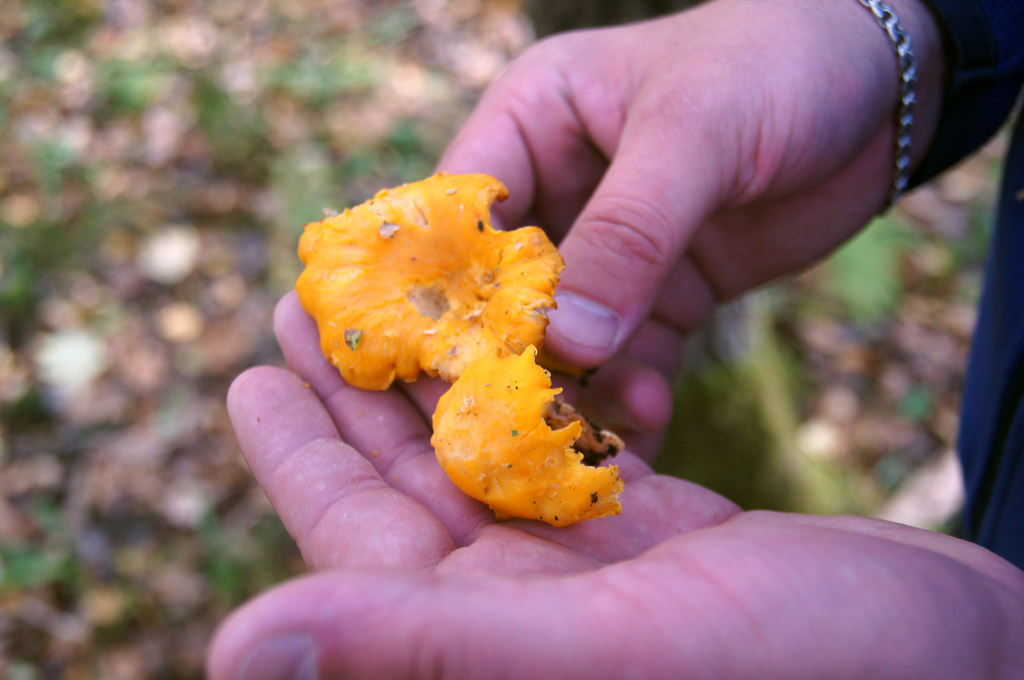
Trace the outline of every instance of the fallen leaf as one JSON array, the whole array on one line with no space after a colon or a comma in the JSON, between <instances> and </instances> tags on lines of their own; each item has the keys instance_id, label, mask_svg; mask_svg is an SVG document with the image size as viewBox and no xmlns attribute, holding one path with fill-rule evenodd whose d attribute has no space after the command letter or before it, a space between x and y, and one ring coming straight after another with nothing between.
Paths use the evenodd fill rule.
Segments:
<instances>
[{"instance_id":1,"label":"fallen leaf","mask_svg":"<svg viewBox=\"0 0 1024 680\"><path fill-rule=\"evenodd\" d=\"M143 275L152 280L165 285L171 285L182 281L189 276L197 264L200 251L200 240L198 232L192 227L187 225L173 225L162 229L145 240L138 251L136 264Z\"/></svg>"},{"instance_id":2,"label":"fallen leaf","mask_svg":"<svg viewBox=\"0 0 1024 680\"><path fill-rule=\"evenodd\" d=\"M190 342L199 338L203 331L204 319L201 313L195 305L187 302L173 302L162 307L157 313L156 322L157 331L161 338L170 342L178 344Z\"/></svg>"},{"instance_id":3,"label":"fallen leaf","mask_svg":"<svg viewBox=\"0 0 1024 680\"><path fill-rule=\"evenodd\" d=\"M106 348L103 342L90 332L83 330L73 330L46 334L40 340L35 356L36 371L42 381L61 396L69 398L74 396L107 368Z\"/></svg>"}]
</instances>

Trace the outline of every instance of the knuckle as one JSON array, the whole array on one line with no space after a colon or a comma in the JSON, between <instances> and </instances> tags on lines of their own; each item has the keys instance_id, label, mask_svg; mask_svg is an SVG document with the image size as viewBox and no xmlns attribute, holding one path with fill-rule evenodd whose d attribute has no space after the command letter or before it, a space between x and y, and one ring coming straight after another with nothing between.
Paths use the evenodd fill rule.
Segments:
<instances>
[{"instance_id":1,"label":"knuckle","mask_svg":"<svg viewBox=\"0 0 1024 680\"><path fill-rule=\"evenodd\" d=\"M529 79L541 74L558 70L555 66L561 62L561 56L565 51L564 39L560 35L543 39L530 46L510 63L503 76L512 78L521 77Z\"/></svg>"},{"instance_id":2,"label":"knuckle","mask_svg":"<svg viewBox=\"0 0 1024 680\"><path fill-rule=\"evenodd\" d=\"M564 83L558 70L549 59L543 56L545 51L537 47L533 47L510 64L497 80L486 89L485 98L492 102L497 102L517 120L531 121L557 104L564 91Z\"/></svg>"},{"instance_id":3,"label":"knuckle","mask_svg":"<svg viewBox=\"0 0 1024 680\"><path fill-rule=\"evenodd\" d=\"M582 47L591 46L589 33L585 31L575 31L555 34L542 38L529 47L521 57L527 60L533 60L545 65L559 64L566 60L572 61Z\"/></svg>"},{"instance_id":4,"label":"knuckle","mask_svg":"<svg viewBox=\"0 0 1024 680\"><path fill-rule=\"evenodd\" d=\"M592 207L585 227L580 234L590 246L602 252L612 253L629 261L642 263L661 268L666 267L674 259L671 232L674 226L670 220L647 201L631 198L617 197L601 200Z\"/></svg>"}]
</instances>

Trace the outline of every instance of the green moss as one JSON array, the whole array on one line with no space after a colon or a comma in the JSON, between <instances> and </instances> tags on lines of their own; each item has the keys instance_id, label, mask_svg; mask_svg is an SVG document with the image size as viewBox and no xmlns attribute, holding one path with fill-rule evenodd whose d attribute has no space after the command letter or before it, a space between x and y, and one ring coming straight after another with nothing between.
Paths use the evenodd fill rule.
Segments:
<instances>
[{"instance_id":1,"label":"green moss","mask_svg":"<svg viewBox=\"0 0 1024 680\"><path fill-rule=\"evenodd\" d=\"M754 309L752 348L736 361L713 360L683 376L676 385L674 417L655 468L662 472L690 480L724 495L744 508L819 513L853 512L858 511L849 485L838 470L827 463L811 459L798 451L795 443L797 426L796 399L786 372L786 363L767 321L767 311Z\"/></svg>"}]
</instances>

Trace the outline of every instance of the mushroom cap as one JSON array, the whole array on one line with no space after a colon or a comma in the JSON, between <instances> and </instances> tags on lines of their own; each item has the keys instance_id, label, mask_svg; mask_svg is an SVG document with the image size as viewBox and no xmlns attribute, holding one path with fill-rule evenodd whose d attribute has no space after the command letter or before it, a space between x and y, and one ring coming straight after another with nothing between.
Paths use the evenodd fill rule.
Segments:
<instances>
[{"instance_id":1,"label":"mushroom cap","mask_svg":"<svg viewBox=\"0 0 1024 680\"><path fill-rule=\"evenodd\" d=\"M541 344L547 324L547 311L555 307L553 293L564 261L542 230L533 226L506 232L490 227L490 205L508 195L502 183L485 174L455 175L439 173L425 180L378 192L371 201L305 227L299 245L299 256L306 267L295 284L302 305L318 324L322 350L350 385L369 390L385 390L396 378L413 382L421 371L453 382L469 362L494 348L517 354L530 344Z\"/></svg>"},{"instance_id":2,"label":"mushroom cap","mask_svg":"<svg viewBox=\"0 0 1024 680\"><path fill-rule=\"evenodd\" d=\"M537 350L531 345L519 355L490 353L469 364L451 388L440 399L433 417L434 433L431 442L440 463L454 483L466 494L489 505L500 519L511 517L537 519L555 526L566 526L582 520L618 514L621 508L618 498L623 486L617 466L594 467L583 464L583 454L572 447L583 428L578 420L553 430L545 420L546 409L562 389L551 387L550 374L536 363Z\"/></svg>"}]
</instances>

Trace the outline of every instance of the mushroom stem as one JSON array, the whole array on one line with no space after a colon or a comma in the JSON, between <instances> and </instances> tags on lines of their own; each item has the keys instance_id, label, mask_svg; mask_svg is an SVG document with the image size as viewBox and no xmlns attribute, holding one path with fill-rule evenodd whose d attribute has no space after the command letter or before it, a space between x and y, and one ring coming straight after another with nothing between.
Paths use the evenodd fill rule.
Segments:
<instances>
[{"instance_id":1,"label":"mushroom stem","mask_svg":"<svg viewBox=\"0 0 1024 680\"><path fill-rule=\"evenodd\" d=\"M545 405L542 416L551 429L560 429L575 421L581 422L582 430L581 434L573 444L573 448L583 455L583 464L590 466L596 466L605 459L615 455L626 446L623 440L613 432L603 428L574 407L556 396Z\"/></svg>"}]
</instances>

